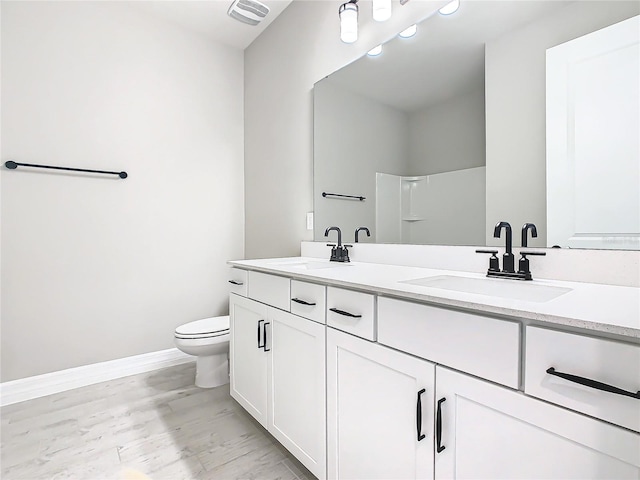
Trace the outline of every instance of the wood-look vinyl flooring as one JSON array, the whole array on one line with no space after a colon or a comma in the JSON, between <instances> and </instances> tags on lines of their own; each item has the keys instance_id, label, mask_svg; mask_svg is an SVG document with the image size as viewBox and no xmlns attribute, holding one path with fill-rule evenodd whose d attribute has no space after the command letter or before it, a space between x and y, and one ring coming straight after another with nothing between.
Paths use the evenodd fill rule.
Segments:
<instances>
[{"instance_id":1,"label":"wood-look vinyl flooring","mask_svg":"<svg viewBox=\"0 0 640 480\"><path fill-rule=\"evenodd\" d=\"M201 479L206 480L246 479L285 480L311 480L316 479L230 397L228 385L212 389L201 389L194 386L195 362L146 373L122 378L2 407L0 411L1 425L0 471L2 480L56 480L63 479L86 480L127 480L147 477L153 480Z\"/></svg>"}]
</instances>

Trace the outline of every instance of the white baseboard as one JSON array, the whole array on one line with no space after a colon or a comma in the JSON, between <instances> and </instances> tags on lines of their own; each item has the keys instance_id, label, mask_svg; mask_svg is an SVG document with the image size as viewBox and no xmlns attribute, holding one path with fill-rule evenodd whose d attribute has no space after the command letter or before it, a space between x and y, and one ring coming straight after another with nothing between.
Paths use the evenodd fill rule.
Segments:
<instances>
[{"instance_id":1,"label":"white baseboard","mask_svg":"<svg viewBox=\"0 0 640 480\"><path fill-rule=\"evenodd\" d=\"M147 353L115 360L102 362L20 379L8 382L0 383L0 407L68 390L119 378L194 361L196 357L186 354L175 348Z\"/></svg>"}]
</instances>

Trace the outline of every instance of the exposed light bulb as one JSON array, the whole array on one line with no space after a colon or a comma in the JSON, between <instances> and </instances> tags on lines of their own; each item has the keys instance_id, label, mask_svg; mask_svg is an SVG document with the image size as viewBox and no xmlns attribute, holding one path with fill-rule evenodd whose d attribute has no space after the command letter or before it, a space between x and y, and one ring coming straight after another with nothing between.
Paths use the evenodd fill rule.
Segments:
<instances>
[{"instance_id":1,"label":"exposed light bulb","mask_svg":"<svg viewBox=\"0 0 640 480\"><path fill-rule=\"evenodd\" d=\"M460 0L453 0L453 1L449 3L440 9L438 10L440 14L445 15L449 15L457 11L460 5Z\"/></svg>"},{"instance_id":2,"label":"exposed light bulb","mask_svg":"<svg viewBox=\"0 0 640 480\"><path fill-rule=\"evenodd\" d=\"M368 50L367 55L372 56L377 56L381 54L382 52L383 47L382 44L379 45L373 48L369 51Z\"/></svg>"},{"instance_id":3,"label":"exposed light bulb","mask_svg":"<svg viewBox=\"0 0 640 480\"><path fill-rule=\"evenodd\" d=\"M404 38L408 38L414 36L417 32L417 25L415 24L409 27L398 34L400 37Z\"/></svg>"},{"instance_id":4,"label":"exposed light bulb","mask_svg":"<svg viewBox=\"0 0 640 480\"><path fill-rule=\"evenodd\" d=\"M358 34L358 7L355 2L347 2L349 3L342 4L339 9L340 25L340 32L341 40L345 43L353 43L357 40Z\"/></svg>"},{"instance_id":5,"label":"exposed light bulb","mask_svg":"<svg viewBox=\"0 0 640 480\"><path fill-rule=\"evenodd\" d=\"M392 12L392 4L391 0L372 0L372 11L373 19L380 22L388 20L391 16Z\"/></svg>"}]
</instances>

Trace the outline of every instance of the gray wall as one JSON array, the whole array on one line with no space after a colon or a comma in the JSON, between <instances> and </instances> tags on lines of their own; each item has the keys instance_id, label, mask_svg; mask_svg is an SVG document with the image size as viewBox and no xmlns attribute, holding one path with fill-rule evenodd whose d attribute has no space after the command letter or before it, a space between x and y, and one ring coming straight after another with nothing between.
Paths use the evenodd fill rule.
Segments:
<instances>
[{"instance_id":1,"label":"gray wall","mask_svg":"<svg viewBox=\"0 0 640 480\"><path fill-rule=\"evenodd\" d=\"M348 45L340 42L337 3L322 1L294 1L245 51L245 251L247 258L259 258L300 254L300 240L312 240L313 232L305 229L305 213L313 209L312 194L313 155L312 138L312 90L315 82L362 55L374 46L390 38L407 26L428 16L447 2L413 0L402 6L394 2L394 15L388 22L378 23L371 20L371 4L367 1L360 1L359 40L354 44Z\"/></svg>"},{"instance_id":2,"label":"gray wall","mask_svg":"<svg viewBox=\"0 0 640 480\"><path fill-rule=\"evenodd\" d=\"M226 260L243 257L243 51L222 46L136 11L119 2L2 2L2 160L128 171L127 180L36 171L1 169L2 243L2 381L173 347L173 330L180 323L227 312Z\"/></svg>"},{"instance_id":3,"label":"gray wall","mask_svg":"<svg viewBox=\"0 0 640 480\"><path fill-rule=\"evenodd\" d=\"M412 175L426 175L484 166L485 162L485 122L484 85L480 85L477 89L459 95L411 114L409 118L410 126L410 163Z\"/></svg>"},{"instance_id":4,"label":"gray wall","mask_svg":"<svg viewBox=\"0 0 640 480\"><path fill-rule=\"evenodd\" d=\"M493 225L499 221L507 221L518 230L526 222L534 222L538 227L538 237L530 244L534 246L546 246L546 240L545 63L546 49L640 13L640 2L600 1L575 3L558 10L552 15L518 30L487 43L485 72L487 145L487 245L502 245L505 240L493 239Z\"/></svg>"},{"instance_id":5,"label":"gray wall","mask_svg":"<svg viewBox=\"0 0 640 480\"><path fill-rule=\"evenodd\" d=\"M404 175L408 170L408 141L409 133L408 114L335 85L328 79L317 84L314 90L314 143L316 167L314 171L315 238L323 238L325 229L330 226L339 226L343 233L343 240L349 243L354 241L354 230L360 226L368 226L375 239L376 172ZM365 201L339 199L322 197L322 191L366 197ZM331 234L331 242L336 240L335 234Z\"/></svg>"}]
</instances>

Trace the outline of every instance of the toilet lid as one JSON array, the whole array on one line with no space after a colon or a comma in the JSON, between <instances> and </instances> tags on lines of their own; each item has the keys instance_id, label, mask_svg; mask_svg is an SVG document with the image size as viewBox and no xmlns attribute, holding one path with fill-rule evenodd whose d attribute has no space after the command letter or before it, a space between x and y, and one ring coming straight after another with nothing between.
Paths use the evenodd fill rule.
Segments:
<instances>
[{"instance_id":1,"label":"toilet lid","mask_svg":"<svg viewBox=\"0 0 640 480\"><path fill-rule=\"evenodd\" d=\"M229 316L222 316L218 317L212 317L187 323L176 328L175 332L177 335L198 336L219 333L217 334L226 333L229 329Z\"/></svg>"}]
</instances>

